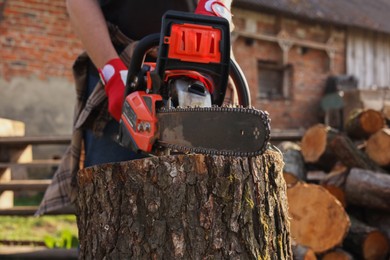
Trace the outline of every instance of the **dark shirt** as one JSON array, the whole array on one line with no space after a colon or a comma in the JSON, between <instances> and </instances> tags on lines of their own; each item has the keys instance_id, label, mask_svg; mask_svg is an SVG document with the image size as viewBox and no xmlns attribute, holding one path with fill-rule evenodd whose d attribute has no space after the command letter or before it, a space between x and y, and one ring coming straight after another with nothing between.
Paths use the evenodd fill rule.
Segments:
<instances>
[{"instance_id":1,"label":"dark shirt","mask_svg":"<svg viewBox=\"0 0 390 260\"><path fill-rule=\"evenodd\" d=\"M102 10L106 20L118 26L119 28L125 35L134 40L138 40L147 35L158 32L160 31L161 23L161 19L163 15L167 10L190 11L194 6L194 0L127 0L99 0Z\"/></svg>"}]
</instances>

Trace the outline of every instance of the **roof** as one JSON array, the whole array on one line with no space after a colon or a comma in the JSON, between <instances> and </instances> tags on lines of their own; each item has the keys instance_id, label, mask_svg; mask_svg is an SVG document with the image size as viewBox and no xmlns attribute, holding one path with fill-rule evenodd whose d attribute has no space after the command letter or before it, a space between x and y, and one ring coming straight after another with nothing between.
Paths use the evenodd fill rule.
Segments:
<instances>
[{"instance_id":1,"label":"roof","mask_svg":"<svg viewBox=\"0 0 390 260\"><path fill-rule=\"evenodd\" d=\"M295 17L315 20L321 22L339 25L355 27L390 33L390 25L389 21L390 7L390 0L373 0L369 1L365 0L235 0L233 2L233 6L260 11L264 11L272 13L281 13Z\"/></svg>"}]
</instances>

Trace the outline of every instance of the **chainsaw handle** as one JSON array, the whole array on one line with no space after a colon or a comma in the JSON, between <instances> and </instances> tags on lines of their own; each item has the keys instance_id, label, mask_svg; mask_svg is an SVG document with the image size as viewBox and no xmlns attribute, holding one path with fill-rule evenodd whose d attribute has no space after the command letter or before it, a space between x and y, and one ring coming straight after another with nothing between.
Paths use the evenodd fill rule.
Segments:
<instances>
[{"instance_id":1,"label":"chainsaw handle","mask_svg":"<svg viewBox=\"0 0 390 260\"><path fill-rule=\"evenodd\" d=\"M239 104L245 107L250 107L251 105L251 97L249 87L246 79L243 72L238 64L235 60L231 58L230 60L229 71L229 75L231 78L233 82L237 92Z\"/></svg>"},{"instance_id":2,"label":"chainsaw handle","mask_svg":"<svg viewBox=\"0 0 390 260\"><path fill-rule=\"evenodd\" d=\"M137 90L138 85L137 82L137 78L142 68L146 54L150 49L154 47L159 46L161 36L159 32L154 34L151 34L141 39L137 44L133 52L132 56L128 70L128 74L125 91L125 97L131 93ZM229 74L233 81L236 88L240 105L246 107L251 105L251 99L248 84L243 73L241 69L237 63L234 59L230 59L229 70Z\"/></svg>"},{"instance_id":3,"label":"chainsaw handle","mask_svg":"<svg viewBox=\"0 0 390 260\"><path fill-rule=\"evenodd\" d=\"M151 34L139 40L133 52L128 70L128 74L127 79L125 91L125 97L131 93L137 90L138 84L137 79L138 75L142 68L145 58L146 54L150 49L159 45L160 39L160 33L154 33L156 34Z\"/></svg>"}]
</instances>

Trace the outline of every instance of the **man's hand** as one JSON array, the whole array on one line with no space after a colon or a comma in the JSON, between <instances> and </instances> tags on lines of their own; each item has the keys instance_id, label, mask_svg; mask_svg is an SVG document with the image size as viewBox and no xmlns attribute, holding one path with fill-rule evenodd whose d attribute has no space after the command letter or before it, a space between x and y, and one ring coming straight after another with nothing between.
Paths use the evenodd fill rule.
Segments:
<instances>
[{"instance_id":1,"label":"man's hand","mask_svg":"<svg viewBox=\"0 0 390 260\"><path fill-rule=\"evenodd\" d=\"M108 99L108 109L111 115L119 122L121 116L124 99L125 86L127 78L128 70L124 63L118 58L110 60L106 65L104 65L102 69L99 69L99 73L103 83L105 85L105 89Z\"/></svg>"},{"instance_id":2,"label":"man's hand","mask_svg":"<svg viewBox=\"0 0 390 260\"><path fill-rule=\"evenodd\" d=\"M234 27L234 25L232 21L232 15L230 11L231 7L231 0L199 0L195 13L205 15L215 16L222 17L228 20L230 25L230 31L233 31Z\"/></svg>"}]
</instances>

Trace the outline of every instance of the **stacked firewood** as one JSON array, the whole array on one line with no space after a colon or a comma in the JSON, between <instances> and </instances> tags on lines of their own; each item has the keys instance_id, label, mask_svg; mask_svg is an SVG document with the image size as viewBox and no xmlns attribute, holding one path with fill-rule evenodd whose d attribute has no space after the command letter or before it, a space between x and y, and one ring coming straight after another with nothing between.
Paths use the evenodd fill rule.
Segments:
<instances>
[{"instance_id":1,"label":"stacked firewood","mask_svg":"<svg viewBox=\"0 0 390 260\"><path fill-rule=\"evenodd\" d=\"M370 109L354 112L346 123L345 130L340 131L323 124L314 125L307 130L300 142L282 142L278 146L284 156L284 175L288 188L287 192L291 218L291 233L294 241L293 248L295 254L294 259L389 259L390 242L390 129L383 113Z\"/></svg>"}]
</instances>

